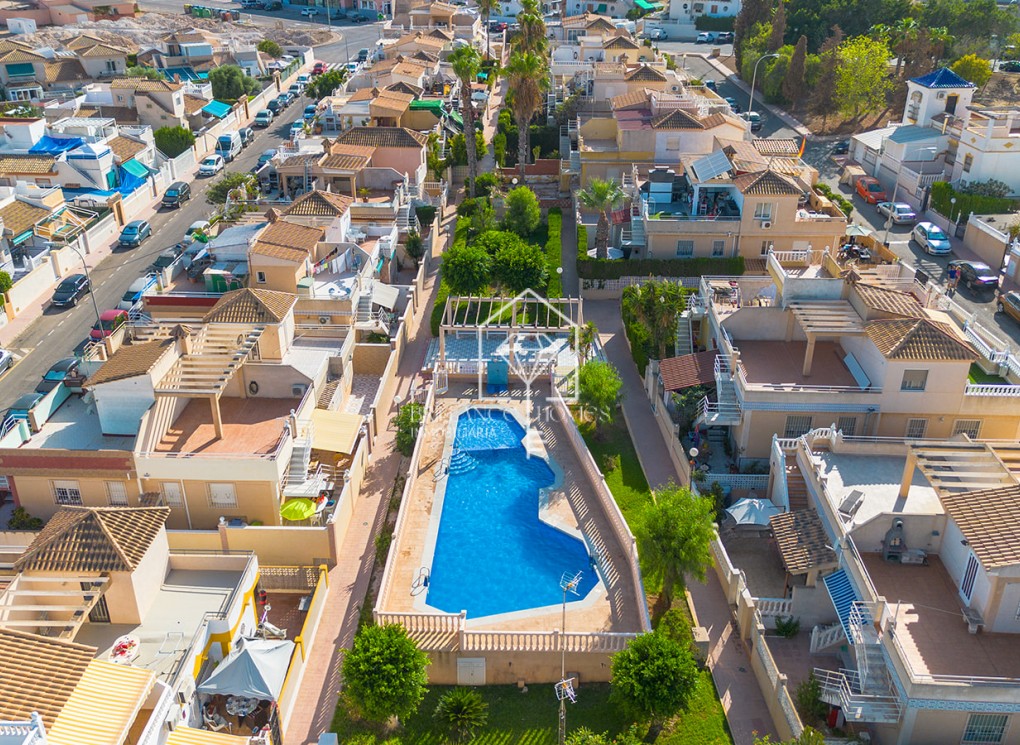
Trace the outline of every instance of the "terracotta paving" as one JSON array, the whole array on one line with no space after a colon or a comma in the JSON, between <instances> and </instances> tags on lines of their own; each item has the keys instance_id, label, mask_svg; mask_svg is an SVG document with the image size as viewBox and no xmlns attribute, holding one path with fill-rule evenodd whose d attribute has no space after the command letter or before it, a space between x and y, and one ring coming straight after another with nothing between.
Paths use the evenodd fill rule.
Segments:
<instances>
[{"instance_id":1,"label":"terracotta paving","mask_svg":"<svg viewBox=\"0 0 1020 745\"><path fill-rule=\"evenodd\" d=\"M735 340L746 375L749 383L767 386L771 384L782 385L825 385L854 387L859 384L842 361L846 354L838 343L820 341L816 343L812 360L811 375L803 376L803 367L807 346L806 342Z\"/></svg>"},{"instance_id":2,"label":"terracotta paving","mask_svg":"<svg viewBox=\"0 0 1020 745\"><path fill-rule=\"evenodd\" d=\"M295 399L263 398L224 398L220 399L220 410L223 423L224 438L217 439L215 433L210 402L204 399L193 399L187 405L167 431L156 447L157 452L217 453L252 453L261 454L274 452L283 434L284 426L291 410L296 409L300 402Z\"/></svg>"}]
</instances>

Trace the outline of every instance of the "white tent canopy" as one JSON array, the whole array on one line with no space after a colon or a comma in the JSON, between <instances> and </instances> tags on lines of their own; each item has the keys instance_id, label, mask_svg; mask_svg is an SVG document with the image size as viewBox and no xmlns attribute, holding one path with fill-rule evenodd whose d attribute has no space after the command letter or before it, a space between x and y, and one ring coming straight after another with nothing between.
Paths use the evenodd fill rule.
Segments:
<instances>
[{"instance_id":1,"label":"white tent canopy","mask_svg":"<svg viewBox=\"0 0 1020 745\"><path fill-rule=\"evenodd\" d=\"M738 501L725 510L735 521L739 525L755 525L765 527L769 525L770 517L780 514L782 510L766 499L745 498Z\"/></svg>"},{"instance_id":2,"label":"white tent canopy","mask_svg":"<svg viewBox=\"0 0 1020 745\"><path fill-rule=\"evenodd\" d=\"M199 693L243 696L260 699L278 700L281 693L295 645L291 640L281 640L243 639L235 649L221 662L207 679L196 688Z\"/></svg>"}]
</instances>

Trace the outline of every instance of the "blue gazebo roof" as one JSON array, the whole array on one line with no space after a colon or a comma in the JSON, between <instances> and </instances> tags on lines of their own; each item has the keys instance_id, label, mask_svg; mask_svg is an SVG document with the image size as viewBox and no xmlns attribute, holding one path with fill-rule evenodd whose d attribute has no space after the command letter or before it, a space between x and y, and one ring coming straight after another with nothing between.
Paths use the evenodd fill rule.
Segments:
<instances>
[{"instance_id":1,"label":"blue gazebo roof","mask_svg":"<svg viewBox=\"0 0 1020 745\"><path fill-rule=\"evenodd\" d=\"M230 104L216 100L214 100L202 107L202 111L220 119L224 118L231 113L232 107Z\"/></svg>"},{"instance_id":2,"label":"blue gazebo roof","mask_svg":"<svg viewBox=\"0 0 1020 745\"><path fill-rule=\"evenodd\" d=\"M976 88L975 84L966 80L948 68L943 67L939 69L920 77L912 78L910 81L927 88L932 89L963 88Z\"/></svg>"}]
</instances>

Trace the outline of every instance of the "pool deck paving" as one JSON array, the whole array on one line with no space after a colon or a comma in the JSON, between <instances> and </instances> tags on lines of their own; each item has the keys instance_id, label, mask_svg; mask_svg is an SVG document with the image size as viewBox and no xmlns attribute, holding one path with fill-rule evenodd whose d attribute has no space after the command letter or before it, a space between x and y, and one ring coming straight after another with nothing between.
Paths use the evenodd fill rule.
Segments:
<instances>
[{"instance_id":1,"label":"pool deck paving","mask_svg":"<svg viewBox=\"0 0 1020 745\"><path fill-rule=\"evenodd\" d=\"M715 572L710 570L705 584L690 580L687 588L692 598L698 624L707 629L710 641L708 661L735 743L741 745L753 743L755 735L777 737L764 697L752 671L749 650L737 632L732 613ZM624 414L633 443L649 484L655 489L671 482L682 483L682 479L673 466L643 386L643 381L632 359L626 339L618 300L587 301L584 305L585 319L595 323L608 360L616 367L621 376Z\"/></svg>"}]
</instances>

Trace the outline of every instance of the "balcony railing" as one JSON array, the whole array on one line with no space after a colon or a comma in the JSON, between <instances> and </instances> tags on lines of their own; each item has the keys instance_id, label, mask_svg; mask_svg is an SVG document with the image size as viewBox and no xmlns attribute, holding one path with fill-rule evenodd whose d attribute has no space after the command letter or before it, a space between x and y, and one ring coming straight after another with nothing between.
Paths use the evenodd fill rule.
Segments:
<instances>
[{"instance_id":1,"label":"balcony railing","mask_svg":"<svg viewBox=\"0 0 1020 745\"><path fill-rule=\"evenodd\" d=\"M965 395L972 396L997 397L1020 397L1020 386L1007 384L968 384L965 388Z\"/></svg>"}]
</instances>

